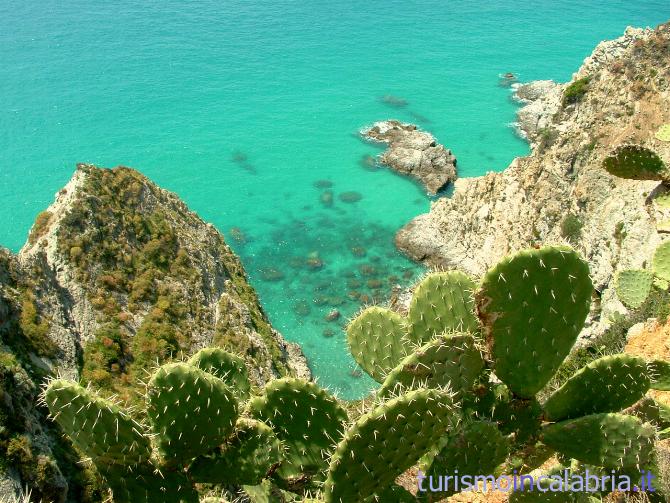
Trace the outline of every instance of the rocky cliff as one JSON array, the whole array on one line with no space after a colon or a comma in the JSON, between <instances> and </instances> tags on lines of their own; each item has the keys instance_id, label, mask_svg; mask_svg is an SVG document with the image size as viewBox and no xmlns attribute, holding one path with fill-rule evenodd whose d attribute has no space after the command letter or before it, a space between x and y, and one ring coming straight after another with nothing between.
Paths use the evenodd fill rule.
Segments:
<instances>
[{"instance_id":1,"label":"rocky cliff","mask_svg":"<svg viewBox=\"0 0 670 503\"><path fill-rule=\"evenodd\" d=\"M203 346L218 345L245 356L253 382L259 387L272 378L287 375L310 376L307 364L298 346L287 342L270 325L239 261L215 228L190 211L177 196L162 189L130 168L101 169L90 165L79 165L71 181L58 193L54 203L38 217L22 250L15 256L2 250L0 261L0 457L11 462L0 462L0 496L10 496L28 485L36 496L52 501L97 501L91 478L76 467L77 453L59 439L53 425L44 420L44 411L34 405L44 377L58 373L77 378L132 405L140 399L146 370L160 362L190 354Z\"/></svg>"},{"instance_id":2,"label":"rocky cliff","mask_svg":"<svg viewBox=\"0 0 670 503\"><path fill-rule=\"evenodd\" d=\"M414 125L402 123L396 120L389 120L375 123L372 127L361 132L363 138L388 145L388 149L378 157L380 163L389 167L396 172L404 175L411 176L424 185L429 195L435 195L457 178L456 159L450 150L437 143L436 139L428 132L421 131Z\"/></svg>"},{"instance_id":3,"label":"rocky cliff","mask_svg":"<svg viewBox=\"0 0 670 503\"><path fill-rule=\"evenodd\" d=\"M666 160L670 160L670 143L660 141L655 135L661 125L670 122L670 26L666 24L654 30L628 28L621 38L600 43L583 64L570 83L560 84L544 81L520 87L516 94L527 104L519 113L520 126L533 148L529 156L515 159L504 171L474 178L456 180L454 196L437 200L428 213L418 216L397 233L396 246L412 258L433 266L460 268L478 276L510 251L542 243L570 242L589 261L595 285L601 300L602 313L594 312L593 321L606 320L613 310L624 310L613 294L612 279L618 269L644 266L663 237L661 233L668 211L654 201L655 196L668 190L657 182L624 180L612 177L602 169L602 160L618 145L631 142L650 147ZM603 329L604 323L596 323L583 334L586 338Z\"/></svg>"}]
</instances>

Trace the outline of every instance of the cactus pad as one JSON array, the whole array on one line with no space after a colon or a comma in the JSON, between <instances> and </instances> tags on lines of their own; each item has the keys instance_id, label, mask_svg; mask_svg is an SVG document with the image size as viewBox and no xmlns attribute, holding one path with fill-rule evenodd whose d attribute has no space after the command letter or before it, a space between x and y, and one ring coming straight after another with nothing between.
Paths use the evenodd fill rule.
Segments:
<instances>
[{"instance_id":1,"label":"cactus pad","mask_svg":"<svg viewBox=\"0 0 670 503\"><path fill-rule=\"evenodd\" d=\"M567 468L559 464L537 474L535 480L536 485L531 489L529 479L524 480L522 485L519 478L518 488L511 493L509 497L509 503L587 503L588 500L584 501L581 493L574 493L567 491L551 491L550 488L552 480L550 477L557 476L563 478L563 474ZM541 476L548 477L540 479Z\"/></svg>"},{"instance_id":2,"label":"cactus pad","mask_svg":"<svg viewBox=\"0 0 670 503\"><path fill-rule=\"evenodd\" d=\"M661 360L654 360L648 363L648 370L651 382L650 386L652 389L664 391L670 391L670 362Z\"/></svg>"},{"instance_id":3,"label":"cactus pad","mask_svg":"<svg viewBox=\"0 0 670 503\"><path fill-rule=\"evenodd\" d=\"M206 348L199 351L190 358L187 363L216 376L226 383L236 394L240 401L246 401L249 397L251 387L246 366L243 358L232 354L220 348Z\"/></svg>"},{"instance_id":4,"label":"cactus pad","mask_svg":"<svg viewBox=\"0 0 670 503\"><path fill-rule=\"evenodd\" d=\"M182 363L172 363L160 367L152 377L148 385L147 396L147 412L156 438L157 448L166 461L183 462L209 452L223 443L233 430L238 413L238 402L232 390L218 378L193 366Z\"/></svg>"},{"instance_id":5,"label":"cactus pad","mask_svg":"<svg viewBox=\"0 0 670 503\"><path fill-rule=\"evenodd\" d=\"M220 449L214 454L199 457L190 466L188 471L191 479L199 483L203 483L245 485L254 485L259 484L275 465L278 465L282 458L283 448L271 428L261 422L249 419L241 418L237 421L235 432Z\"/></svg>"},{"instance_id":6,"label":"cactus pad","mask_svg":"<svg viewBox=\"0 0 670 503\"><path fill-rule=\"evenodd\" d=\"M198 503L199 499L191 483L182 472L155 472L152 466L147 465L131 473L124 468L116 467L109 469L98 469L112 491L114 503L153 503L157 502L166 503Z\"/></svg>"},{"instance_id":7,"label":"cactus pad","mask_svg":"<svg viewBox=\"0 0 670 503\"><path fill-rule=\"evenodd\" d=\"M436 477L455 474L476 476L474 475L494 473L494 469L504 462L509 452L509 443L494 423L477 421L464 426L451 435L445 446L434 456L430 465L425 471L426 475ZM451 491L444 491L446 495L455 492Z\"/></svg>"},{"instance_id":8,"label":"cactus pad","mask_svg":"<svg viewBox=\"0 0 670 503\"><path fill-rule=\"evenodd\" d=\"M606 158L603 162L603 166L608 173L617 177L636 180L663 180L666 175L665 165L661 159L656 153L649 149L638 145L625 145L617 148L612 155Z\"/></svg>"},{"instance_id":9,"label":"cactus pad","mask_svg":"<svg viewBox=\"0 0 670 503\"><path fill-rule=\"evenodd\" d=\"M562 387L553 393L545 403L544 407L546 418L550 421L558 421L603 412L615 412L630 406L642 398L648 390L650 382L648 377L647 364L644 360L638 357L620 354L602 357L590 363L578 371L564 383Z\"/></svg>"},{"instance_id":10,"label":"cactus pad","mask_svg":"<svg viewBox=\"0 0 670 503\"><path fill-rule=\"evenodd\" d=\"M475 333L479 331L479 324L474 312L474 296L475 282L465 274L459 271L448 271L450 272L434 273L429 275L419 283L414 291L408 314L408 318L410 326L409 336L416 344L424 344L437 335L447 332L468 332Z\"/></svg>"},{"instance_id":11,"label":"cactus pad","mask_svg":"<svg viewBox=\"0 0 670 503\"><path fill-rule=\"evenodd\" d=\"M470 335L447 335L437 337L406 357L397 367L390 372L378 392L379 397L393 392L399 387L406 389L421 387L435 388L448 386L456 395L457 400L463 392L469 391L474 385L484 366L482 355L476 346L475 339Z\"/></svg>"},{"instance_id":12,"label":"cactus pad","mask_svg":"<svg viewBox=\"0 0 670 503\"><path fill-rule=\"evenodd\" d=\"M666 142L670 142L670 124L664 124L659 127L659 128L655 134L655 136L658 140Z\"/></svg>"},{"instance_id":13,"label":"cactus pad","mask_svg":"<svg viewBox=\"0 0 670 503\"><path fill-rule=\"evenodd\" d=\"M654 424L658 429L662 430L666 428L670 428L670 406L664 404L657 401L650 397L644 397L640 402L635 405L633 409L633 413L644 421Z\"/></svg>"},{"instance_id":14,"label":"cactus pad","mask_svg":"<svg viewBox=\"0 0 670 503\"><path fill-rule=\"evenodd\" d=\"M666 241L657 247L652 258L652 272L658 277L666 281L670 281L670 241Z\"/></svg>"},{"instance_id":15,"label":"cactus pad","mask_svg":"<svg viewBox=\"0 0 670 503\"><path fill-rule=\"evenodd\" d=\"M373 378L381 383L389 371L398 365L408 352L407 326L404 318L393 311L375 306L367 308L358 315L347 327L347 338L351 353L358 364Z\"/></svg>"},{"instance_id":16,"label":"cactus pad","mask_svg":"<svg viewBox=\"0 0 670 503\"><path fill-rule=\"evenodd\" d=\"M118 464L129 468L146 462L151 454L150 443L144 431L144 427L134 420L118 406L76 383L56 378L47 385L43 395L51 416L61 427L79 449L92 459L96 465Z\"/></svg>"},{"instance_id":17,"label":"cactus pad","mask_svg":"<svg viewBox=\"0 0 670 503\"><path fill-rule=\"evenodd\" d=\"M636 417L621 414L601 413L551 424L543 428L542 442L564 455L582 462L611 469L628 468L648 465L652 461L655 436L655 430L650 424L644 424Z\"/></svg>"},{"instance_id":18,"label":"cactus pad","mask_svg":"<svg viewBox=\"0 0 670 503\"><path fill-rule=\"evenodd\" d=\"M566 247L544 247L540 249L529 249L506 258L487 273L476 296L479 315L494 362L496 375L518 396L530 398L542 388L554 374L572 347L589 311L590 301L593 289L587 264L571 249Z\"/></svg>"},{"instance_id":19,"label":"cactus pad","mask_svg":"<svg viewBox=\"0 0 670 503\"><path fill-rule=\"evenodd\" d=\"M652 273L646 270L623 270L618 272L615 282L615 287L618 298L629 308L636 309L640 307L648 297L652 287L654 277Z\"/></svg>"},{"instance_id":20,"label":"cactus pad","mask_svg":"<svg viewBox=\"0 0 670 503\"><path fill-rule=\"evenodd\" d=\"M383 503L381 502L406 503L416 503L416 498L408 491L404 488L398 485L392 485L391 487L377 493L366 501Z\"/></svg>"},{"instance_id":21,"label":"cactus pad","mask_svg":"<svg viewBox=\"0 0 670 503\"><path fill-rule=\"evenodd\" d=\"M535 436L539 433L542 416L542 409L539 403L535 398L529 399L520 399L515 397L505 388L499 388L496 392L497 396L492 408L492 419L497 422L500 429L504 434L508 434L515 433L517 441L523 442Z\"/></svg>"},{"instance_id":22,"label":"cactus pad","mask_svg":"<svg viewBox=\"0 0 670 503\"><path fill-rule=\"evenodd\" d=\"M457 410L451 402L449 394L436 389L417 389L379 405L369 413L361 416L347 432L332 456L325 488L325 502L330 503L346 503L363 501L377 492L391 486L398 476L417 462L422 455L435 445L447 429L455 423Z\"/></svg>"},{"instance_id":23,"label":"cactus pad","mask_svg":"<svg viewBox=\"0 0 670 503\"><path fill-rule=\"evenodd\" d=\"M284 378L269 382L265 387L262 395L251 400L248 407L251 416L270 425L279 439L285 446L284 460L277 473L284 478L316 473L327 467L327 459L332 446L336 443L347 417L346 411L340 406L335 398L315 384L300 379Z\"/></svg>"}]
</instances>

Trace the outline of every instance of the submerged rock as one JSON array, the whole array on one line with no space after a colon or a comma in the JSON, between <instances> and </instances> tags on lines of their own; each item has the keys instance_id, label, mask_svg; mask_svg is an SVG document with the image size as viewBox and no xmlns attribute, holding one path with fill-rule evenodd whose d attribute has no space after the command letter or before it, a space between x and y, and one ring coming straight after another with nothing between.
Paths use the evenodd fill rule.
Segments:
<instances>
[{"instance_id":1,"label":"submerged rock","mask_svg":"<svg viewBox=\"0 0 670 503\"><path fill-rule=\"evenodd\" d=\"M242 230L238 227L232 227L229 232L232 239L237 242L241 244L246 244L247 240L246 236L245 235Z\"/></svg>"},{"instance_id":2,"label":"submerged rock","mask_svg":"<svg viewBox=\"0 0 670 503\"><path fill-rule=\"evenodd\" d=\"M325 320L328 321L335 321L339 319L341 315L340 311L336 309L333 310L332 310L325 316Z\"/></svg>"},{"instance_id":3,"label":"submerged rock","mask_svg":"<svg viewBox=\"0 0 670 503\"><path fill-rule=\"evenodd\" d=\"M366 169L373 171L376 171L378 168L378 164L376 158L371 155L367 154L360 157L359 164Z\"/></svg>"},{"instance_id":4,"label":"submerged rock","mask_svg":"<svg viewBox=\"0 0 670 503\"><path fill-rule=\"evenodd\" d=\"M323 260L318 257L310 257L306 260L306 264L309 269L316 270L320 269L324 266Z\"/></svg>"},{"instance_id":5,"label":"submerged rock","mask_svg":"<svg viewBox=\"0 0 670 503\"><path fill-rule=\"evenodd\" d=\"M364 276L373 276L377 274L377 269L373 266L369 264L360 264L359 269L360 273Z\"/></svg>"},{"instance_id":6,"label":"submerged rock","mask_svg":"<svg viewBox=\"0 0 670 503\"><path fill-rule=\"evenodd\" d=\"M359 201L362 199L362 195L358 192L352 191L347 191L349 192L344 192L339 194L339 198L342 202L349 203L354 203Z\"/></svg>"},{"instance_id":7,"label":"submerged rock","mask_svg":"<svg viewBox=\"0 0 670 503\"><path fill-rule=\"evenodd\" d=\"M383 286L383 282L381 280L377 279L369 279L366 284L369 289L378 289L382 287Z\"/></svg>"},{"instance_id":8,"label":"submerged rock","mask_svg":"<svg viewBox=\"0 0 670 503\"><path fill-rule=\"evenodd\" d=\"M402 123L395 119L376 123L369 129L362 132L363 136L368 139L388 144L389 148L380 156L379 161L399 173L413 177L423 184L429 194L434 195L456 179L457 175L456 166L456 159L450 150L441 145L437 144L436 139L429 133L421 131L414 125Z\"/></svg>"},{"instance_id":9,"label":"submerged rock","mask_svg":"<svg viewBox=\"0 0 670 503\"><path fill-rule=\"evenodd\" d=\"M364 247L356 246L355 246L351 248L351 250L352 254L357 257L364 257L367 253L366 249Z\"/></svg>"},{"instance_id":10,"label":"submerged rock","mask_svg":"<svg viewBox=\"0 0 670 503\"><path fill-rule=\"evenodd\" d=\"M330 188L333 186L333 182L329 180L322 179L314 182L314 186L319 189L325 189Z\"/></svg>"},{"instance_id":11,"label":"submerged rock","mask_svg":"<svg viewBox=\"0 0 670 503\"><path fill-rule=\"evenodd\" d=\"M272 282L281 281L284 277L284 273L278 269L273 267L264 268L260 269L260 276L263 281Z\"/></svg>"},{"instance_id":12,"label":"submerged rock","mask_svg":"<svg viewBox=\"0 0 670 503\"><path fill-rule=\"evenodd\" d=\"M320 200L321 204L327 207L329 207L333 205L333 198L334 200L333 192L329 190L327 190L320 194Z\"/></svg>"},{"instance_id":13,"label":"submerged rock","mask_svg":"<svg viewBox=\"0 0 670 503\"><path fill-rule=\"evenodd\" d=\"M396 108L402 108L408 106L408 101L404 98L392 95L385 95L380 98L381 102L389 106Z\"/></svg>"},{"instance_id":14,"label":"submerged rock","mask_svg":"<svg viewBox=\"0 0 670 503\"><path fill-rule=\"evenodd\" d=\"M294 304L293 309L296 314L303 317L309 315L309 314L311 310L309 305L306 301L302 300L300 300Z\"/></svg>"}]
</instances>

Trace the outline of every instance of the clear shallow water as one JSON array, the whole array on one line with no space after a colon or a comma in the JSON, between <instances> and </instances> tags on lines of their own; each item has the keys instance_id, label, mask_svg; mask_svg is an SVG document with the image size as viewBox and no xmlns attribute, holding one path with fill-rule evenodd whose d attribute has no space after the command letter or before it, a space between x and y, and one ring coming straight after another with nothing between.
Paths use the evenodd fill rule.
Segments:
<instances>
[{"instance_id":1,"label":"clear shallow water","mask_svg":"<svg viewBox=\"0 0 670 503\"><path fill-rule=\"evenodd\" d=\"M353 291L370 296L387 294L389 282L409 283L421 270L394 252L392 235L405 221L429 208L429 201L418 186L385 170L371 171L361 165L361 156L377 154L379 148L359 141L355 132L373 121L390 118L412 121L429 130L458 156L461 177L503 169L513 157L527 153L527 147L508 126L516 111L507 88L499 86L498 74L511 71L524 80L543 78L567 80L599 40L619 36L627 25L655 25L670 18L667 1L548 0L520 3L509 1L370 1L366 2L240 1L185 3L171 0L145 2L51 1L38 2L0 1L0 244L18 251L35 216L51 202L54 194L70 178L76 162L134 166L163 186L178 193L196 212L222 230L241 257L274 325L290 339L301 343L318 378L348 397L360 396L372 383L365 377L354 377L340 325L359 308ZM409 103L396 109L380 100L383 95L399 96ZM350 204L339 200L340 192L359 191L361 200ZM335 307L342 312L341 320L326 323L324 316ZM327 189L333 192L333 206L324 205L320 198ZM229 229L239 227L247 242L236 241ZM305 264L309 257L321 259L322 267L314 269ZM316 180L330 180L332 189L314 187Z\"/></svg>"}]
</instances>

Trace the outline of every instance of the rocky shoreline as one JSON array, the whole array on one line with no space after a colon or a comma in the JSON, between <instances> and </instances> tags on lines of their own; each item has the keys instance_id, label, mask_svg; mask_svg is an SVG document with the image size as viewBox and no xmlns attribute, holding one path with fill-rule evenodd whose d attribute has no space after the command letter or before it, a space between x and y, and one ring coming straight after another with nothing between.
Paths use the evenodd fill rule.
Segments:
<instances>
[{"instance_id":1,"label":"rocky shoreline","mask_svg":"<svg viewBox=\"0 0 670 503\"><path fill-rule=\"evenodd\" d=\"M462 269L475 276L481 275L493 264L512 251L539 244L566 243L576 248L589 262L599 299L589 325L581 335L584 340L604 332L613 313L626 311L613 293L612 280L619 269L644 266L663 237L657 229L668 218L667 209L651 202L651 193L667 190L656 182L614 179L601 168L602 160L618 145L629 141L653 148L662 158L670 159L670 144L655 139L654 134L662 124L670 122L670 62L662 51L670 44L670 28L665 24L654 30L629 28L621 38L600 43L569 82L562 85L551 81L539 81L515 86L517 98L525 104L518 112L518 127L532 147L531 155L515 159L501 172L456 181L453 197L435 200L428 213L419 215L397 232L395 240L397 248L411 258L430 266Z\"/></svg>"},{"instance_id":2,"label":"rocky shoreline","mask_svg":"<svg viewBox=\"0 0 670 503\"><path fill-rule=\"evenodd\" d=\"M403 123L396 120L389 120L374 123L372 127L360 132L365 139L389 145L388 149L378 157L380 164L385 165L398 173L412 177L422 183L429 195L435 195L455 180L457 176L456 163L456 158L451 151L438 143L432 134L419 130L415 125Z\"/></svg>"}]
</instances>

